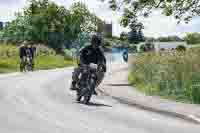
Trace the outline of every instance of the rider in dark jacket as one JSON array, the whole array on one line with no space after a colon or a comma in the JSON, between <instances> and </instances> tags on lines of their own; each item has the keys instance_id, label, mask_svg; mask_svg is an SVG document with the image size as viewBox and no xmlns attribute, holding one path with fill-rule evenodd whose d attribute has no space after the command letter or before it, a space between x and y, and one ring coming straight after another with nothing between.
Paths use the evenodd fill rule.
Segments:
<instances>
[{"instance_id":1,"label":"rider in dark jacket","mask_svg":"<svg viewBox=\"0 0 200 133\"><path fill-rule=\"evenodd\" d=\"M32 70L34 70L34 58L36 55L36 47L32 44L33 45L28 45L28 51L26 51L30 54L32 66Z\"/></svg>"},{"instance_id":2,"label":"rider in dark jacket","mask_svg":"<svg viewBox=\"0 0 200 133\"><path fill-rule=\"evenodd\" d=\"M34 64L33 63L34 54L35 54L33 49L30 44L30 42L24 41L20 47L19 49L20 63L20 71L22 72L24 70L25 64L25 58L27 57L31 57L32 67L32 69Z\"/></svg>"},{"instance_id":3,"label":"rider in dark jacket","mask_svg":"<svg viewBox=\"0 0 200 133\"><path fill-rule=\"evenodd\" d=\"M24 43L20 46L19 51L20 59L22 59L25 55L26 57L26 51L27 45L26 47L26 42L22 42Z\"/></svg>"},{"instance_id":4,"label":"rider in dark jacket","mask_svg":"<svg viewBox=\"0 0 200 133\"><path fill-rule=\"evenodd\" d=\"M22 73L24 66L24 59L27 55L27 51L26 53L27 49L27 43L25 40L20 47L19 49L20 63L20 70Z\"/></svg>"},{"instance_id":5,"label":"rider in dark jacket","mask_svg":"<svg viewBox=\"0 0 200 133\"><path fill-rule=\"evenodd\" d=\"M75 68L75 69L72 76L72 81L71 88L69 89L73 90L77 90L76 85L78 78L79 74L81 73L80 71L80 67L82 64L86 64L89 65L91 63L97 64L100 63L104 65L104 72L106 72L106 59L103 52L100 48L101 40L97 35L93 35L91 41L91 45L87 46L80 51L80 63L78 68ZM96 92L95 93L96 95Z\"/></svg>"}]
</instances>

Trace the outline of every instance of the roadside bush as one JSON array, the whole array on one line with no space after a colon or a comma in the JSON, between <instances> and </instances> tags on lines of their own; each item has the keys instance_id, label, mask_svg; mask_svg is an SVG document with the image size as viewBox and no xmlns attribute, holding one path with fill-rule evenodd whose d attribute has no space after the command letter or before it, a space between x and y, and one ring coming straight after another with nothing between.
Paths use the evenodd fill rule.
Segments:
<instances>
[{"instance_id":1,"label":"roadside bush","mask_svg":"<svg viewBox=\"0 0 200 133\"><path fill-rule=\"evenodd\" d=\"M180 45L176 47L176 50L181 52L186 51L186 47L182 45Z\"/></svg>"},{"instance_id":2,"label":"roadside bush","mask_svg":"<svg viewBox=\"0 0 200 133\"><path fill-rule=\"evenodd\" d=\"M104 44L105 47L111 47L112 45L111 41L110 41L107 39L105 39Z\"/></svg>"},{"instance_id":3,"label":"roadside bush","mask_svg":"<svg viewBox=\"0 0 200 133\"><path fill-rule=\"evenodd\" d=\"M145 49L146 47L145 51L153 51L154 50L154 46L153 42L146 42L145 45Z\"/></svg>"},{"instance_id":4,"label":"roadside bush","mask_svg":"<svg viewBox=\"0 0 200 133\"><path fill-rule=\"evenodd\" d=\"M73 50L69 50L67 49L65 50L64 51L64 59L67 60L73 60Z\"/></svg>"},{"instance_id":5,"label":"roadside bush","mask_svg":"<svg viewBox=\"0 0 200 133\"><path fill-rule=\"evenodd\" d=\"M200 54L199 49L190 49L185 52L170 54L166 52L164 56L154 53L145 53L140 55L134 60L132 69L129 75L129 82L135 85L141 90L147 94L152 95L159 95L167 98L176 99L174 100L196 103L200 103L200 61L199 63Z\"/></svg>"},{"instance_id":6,"label":"roadside bush","mask_svg":"<svg viewBox=\"0 0 200 133\"><path fill-rule=\"evenodd\" d=\"M134 45L130 45L130 51L136 53L137 51L137 46L133 44Z\"/></svg>"},{"instance_id":7,"label":"roadside bush","mask_svg":"<svg viewBox=\"0 0 200 133\"><path fill-rule=\"evenodd\" d=\"M145 45L141 45L140 48L140 52L145 52Z\"/></svg>"}]
</instances>

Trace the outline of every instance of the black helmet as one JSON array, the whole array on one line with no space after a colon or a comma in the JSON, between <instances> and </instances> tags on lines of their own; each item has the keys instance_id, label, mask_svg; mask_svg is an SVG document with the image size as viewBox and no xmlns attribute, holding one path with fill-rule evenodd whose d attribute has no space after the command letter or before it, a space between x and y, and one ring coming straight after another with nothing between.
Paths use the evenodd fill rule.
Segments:
<instances>
[{"instance_id":1,"label":"black helmet","mask_svg":"<svg viewBox=\"0 0 200 133\"><path fill-rule=\"evenodd\" d=\"M99 46L101 45L101 38L100 37L96 35L92 35L91 39L91 43L93 44L97 44L95 45Z\"/></svg>"}]
</instances>

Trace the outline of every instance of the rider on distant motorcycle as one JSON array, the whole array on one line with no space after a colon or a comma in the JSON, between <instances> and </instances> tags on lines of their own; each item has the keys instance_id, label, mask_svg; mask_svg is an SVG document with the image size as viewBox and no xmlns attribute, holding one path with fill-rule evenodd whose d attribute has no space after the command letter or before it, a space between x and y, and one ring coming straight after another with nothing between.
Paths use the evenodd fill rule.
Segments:
<instances>
[{"instance_id":1,"label":"rider on distant motorcycle","mask_svg":"<svg viewBox=\"0 0 200 133\"><path fill-rule=\"evenodd\" d=\"M31 45L28 43L30 42L24 41L20 47L19 49L20 61L20 71L23 72L25 68L26 58L29 57L31 61L32 64L33 55L32 57L33 54L31 49Z\"/></svg>"},{"instance_id":2,"label":"rider on distant motorcycle","mask_svg":"<svg viewBox=\"0 0 200 133\"><path fill-rule=\"evenodd\" d=\"M26 47L27 43L25 40L21 45L19 49L20 63L20 71L22 72L24 69L24 65L26 54L27 45Z\"/></svg>"},{"instance_id":3,"label":"rider on distant motorcycle","mask_svg":"<svg viewBox=\"0 0 200 133\"><path fill-rule=\"evenodd\" d=\"M75 68L72 76L72 81L70 89L73 90L77 90L76 85L79 78L80 72L81 74L81 69L80 69L82 64L86 64L89 65L90 63L99 64L103 65L103 72L106 72L106 59L103 52L100 48L101 43L101 39L96 35L93 35L91 39L91 45L87 46L80 51L80 63L78 68ZM97 95L96 91L93 93ZM98 84L100 83L97 83L98 81L95 82Z\"/></svg>"}]
</instances>

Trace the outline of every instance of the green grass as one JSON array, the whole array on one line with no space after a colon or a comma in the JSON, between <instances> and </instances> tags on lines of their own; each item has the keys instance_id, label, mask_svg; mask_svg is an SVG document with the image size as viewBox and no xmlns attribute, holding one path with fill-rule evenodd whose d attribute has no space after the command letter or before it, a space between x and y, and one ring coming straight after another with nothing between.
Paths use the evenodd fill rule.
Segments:
<instances>
[{"instance_id":1,"label":"green grass","mask_svg":"<svg viewBox=\"0 0 200 133\"><path fill-rule=\"evenodd\" d=\"M182 102L187 102L200 104L200 61L199 63L200 56L200 49L196 48L194 49L190 49L183 53L178 52L172 53L159 53L161 54L150 53L142 54L134 59L132 68L129 74L129 82L135 86L141 91L149 95L158 95L164 98L171 99Z\"/></svg>"},{"instance_id":2,"label":"green grass","mask_svg":"<svg viewBox=\"0 0 200 133\"><path fill-rule=\"evenodd\" d=\"M71 60L64 60L64 57L59 55L51 55L47 56L41 55L43 56L38 56L35 61L36 67L36 69L49 69L56 68L60 68L72 65L73 63L73 61Z\"/></svg>"},{"instance_id":3,"label":"green grass","mask_svg":"<svg viewBox=\"0 0 200 133\"><path fill-rule=\"evenodd\" d=\"M61 68L73 65L73 62L71 58L64 58L64 56L58 55L55 54L54 50L48 48L43 46L39 46L38 49L38 54L36 58L35 59L35 69L37 70L46 69ZM0 73L7 73L19 71L19 66L20 62L18 50L18 47L11 45L0 44Z\"/></svg>"},{"instance_id":4,"label":"green grass","mask_svg":"<svg viewBox=\"0 0 200 133\"><path fill-rule=\"evenodd\" d=\"M18 66L19 63L17 62L19 62L17 58L4 58L2 59L1 57L0 62L0 73L6 73L18 71L19 66L18 68L19 64Z\"/></svg>"}]
</instances>

